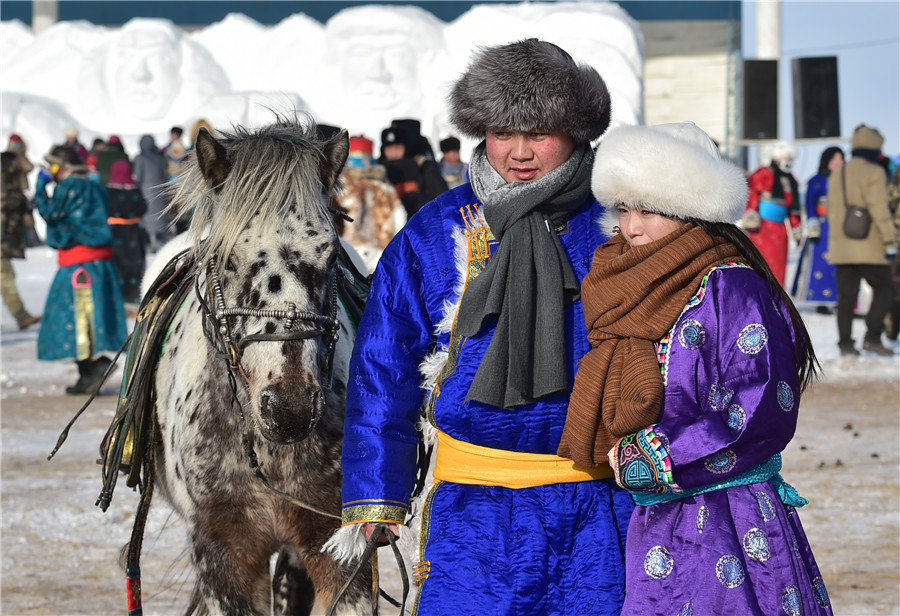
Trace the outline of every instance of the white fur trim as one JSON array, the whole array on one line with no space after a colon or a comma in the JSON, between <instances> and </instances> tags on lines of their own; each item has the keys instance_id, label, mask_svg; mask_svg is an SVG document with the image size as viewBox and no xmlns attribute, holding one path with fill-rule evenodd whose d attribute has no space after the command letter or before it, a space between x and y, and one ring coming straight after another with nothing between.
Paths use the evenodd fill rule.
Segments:
<instances>
[{"instance_id":1,"label":"white fur trim","mask_svg":"<svg viewBox=\"0 0 900 616\"><path fill-rule=\"evenodd\" d=\"M618 212L610 207L602 206L600 217L597 223L602 233L611 239L616 233L615 227L617 227L619 223L619 216Z\"/></svg>"},{"instance_id":2,"label":"white fur trim","mask_svg":"<svg viewBox=\"0 0 900 616\"><path fill-rule=\"evenodd\" d=\"M435 389L437 379L448 359L448 352L443 350L438 350L424 358L419 367L420 374L423 376L422 388L429 392Z\"/></svg>"},{"instance_id":3,"label":"white fur trim","mask_svg":"<svg viewBox=\"0 0 900 616\"><path fill-rule=\"evenodd\" d=\"M746 203L748 190L745 172L717 156L702 140L712 143L703 131L691 123L680 123L673 129L665 124L658 127L620 126L610 130L597 148L592 179L594 197L610 211L618 204L636 208L645 208L667 216L733 223L740 219Z\"/></svg>"},{"instance_id":4,"label":"white fur trim","mask_svg":"<svg viewBox=\"0 0 900 616\"><path fill-rule=\"evenodd\" d=\"M454 252L454 262L457 272L457 279L453 289L453 296L444 299L442 320L436 325L435 331L437 335L451 333L456 318L468 275L469 261L469 240L463 228L457 228L453 230ZM435 352L426 357L420 365L419 370L424 378L422 386L426 391L432 391L435 387L437 378L446 362L448 357L447 349L437 349ZM485 226L487 226L480 211L477 222Z\"/></svg>"},{"instance_id":5,"label":"white fur trim","mask_svg":"<svg viewBox=\"0 0 900 616\"><path fill-rule=\"evenodd\" d=\"M353 524L339 528L323 546L321 550L324 553L328 553L338 562L343 565L353 564L359 561L365 550L366 542L362 533L362 524Z\"/></svg>"}]
</instances>

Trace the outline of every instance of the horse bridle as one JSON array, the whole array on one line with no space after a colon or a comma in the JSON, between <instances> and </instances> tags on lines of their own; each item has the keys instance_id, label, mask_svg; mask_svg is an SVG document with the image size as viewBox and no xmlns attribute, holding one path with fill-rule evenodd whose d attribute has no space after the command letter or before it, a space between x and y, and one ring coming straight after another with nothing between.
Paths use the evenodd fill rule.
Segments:
<instances>
[{"instance_id":1,"label":"horse bridle","mask_svg":"<svg viewBox=\"0 0 900 616\"><path fill-rule=\"evenodd\" d=\"M296 309L295 303L289 302L286 309L262 309L226 306L216 267L216 257L210 257L205 266L208 304L199 287L199 270L195 282L195 289L204 313L203 324L205 334L219 354L228 358L230 370L238 372L246 383L247 377L241 365L241 359L244 349L251 343L270 341L278 342L307 339L323 336L327 345L324 368L326 376L324 389L332 389L334 365L333 359L339 335L340 324L337 317L339 266L335 264L332 280L330 315L321 314ZM245 336L235 344L228 318L238 316L284 320L284 332L252 334ZM293 328L299 322L305 322L312 327ZM214 313L210 308L210 303L214 308ZM217 327L210 327L214 322Z\"/></svg>"}]
</instances>

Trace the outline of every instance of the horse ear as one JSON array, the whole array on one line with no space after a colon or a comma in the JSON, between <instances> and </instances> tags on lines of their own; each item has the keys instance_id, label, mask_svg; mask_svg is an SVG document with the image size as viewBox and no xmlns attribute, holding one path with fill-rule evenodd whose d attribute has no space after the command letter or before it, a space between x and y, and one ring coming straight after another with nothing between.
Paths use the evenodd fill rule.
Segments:
<instances>
[{"instance_id":1,"label":"horse ear","mask_svg":"<svg viewBox=\"0 0 900 616\"><path fill-rule=\"evenodd\" d=\"M231 165L227 157L227 151L209 132L206 128L201 127L196 140L195 147L199 167L203 176L215 192L219 192L231 169Z\"/></svg>"},{"instance_id":2,"label":"horse ear","mask_svg":"<svg viewBox=\"0 0 900 616\"><path fill-rule=\"evenodd\" d=\"M347 129L343 129L337 133L324 144L323 149L324 160L320 169L321 178L326 192L329 192L335 184L346 162L349 152L349 138Z\"/></svg>"}]
</instances>

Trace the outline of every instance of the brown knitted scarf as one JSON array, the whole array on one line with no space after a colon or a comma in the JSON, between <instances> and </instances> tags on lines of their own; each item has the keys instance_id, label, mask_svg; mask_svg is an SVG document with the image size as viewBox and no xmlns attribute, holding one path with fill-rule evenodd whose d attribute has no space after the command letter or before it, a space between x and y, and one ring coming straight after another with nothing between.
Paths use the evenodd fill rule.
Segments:
<instances>
[{"instance_id":1,"label":"brown knitted scarf","mask_svg":"<svg viewBox=\"0 0 900 616\"><path fill-rule=\"evenodd\" d=\"M740 259L737 247L720 237L716 242L702 229L693 224L686 224L664 238L632 249L620 234L596 250L591 270L582 282L582 298L589 339L593 347L583 358L577 373L558 453L586 467L594 467L606 462L608 452L619 438L642 429L657 421L663 396L663 384L654 343L662 338L679 316L709 270L716 265Z\"/></svg>"}]
</instances>

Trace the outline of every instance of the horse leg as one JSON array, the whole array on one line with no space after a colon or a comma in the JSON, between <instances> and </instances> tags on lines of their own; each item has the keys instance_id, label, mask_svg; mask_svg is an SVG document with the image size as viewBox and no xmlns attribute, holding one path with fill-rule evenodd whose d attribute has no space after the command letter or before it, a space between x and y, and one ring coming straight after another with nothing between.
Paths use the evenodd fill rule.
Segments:
<instances>
[{"instance_id":1,"label":"horse leg","mask_svg":"<svg viewBox=\"0 0 900 616\"><path fill-rule=\"evenodd\" d=\"M282 549L279 553L272 581L274 616L310 616L315 599L315 590L312 582L303 566L290 550Z\"/></svg>"},{"instance_id":2,"label":"horse leg","mask_svg":"<svg viewBox=\"0 0 900 616\"><path fill-rule=\"evenodd\" d=\"M323 611L329 608L344 585L356 569L356 565L341 567L329 555L319 552L306 551L300 559L316 589L316 598ZM335 605L334 616L368 616L373 614L372 581L371 562L362 563L361 569L351 584L343 593Z\"/></svg>"},{"instance_id":3,"label":"horse leg","mask_svg":"<svg viewBox=\"0 0 900 616\"><path fill-rule=\"evenodd\" d=\"M223 512L212 509L207 514L203 523L194 525L191 531L192 559L197 578L195 591L210 616L262 616L271 613L271 592L269 566L270 556L273 550L269 538L254 528L249 513L252 509Z\"/></svg>"}]
</instances>

